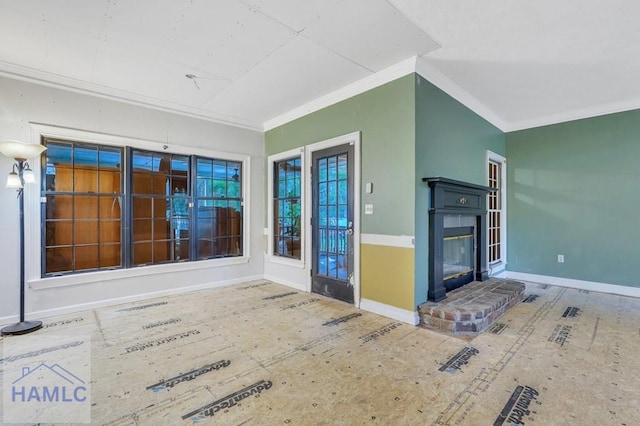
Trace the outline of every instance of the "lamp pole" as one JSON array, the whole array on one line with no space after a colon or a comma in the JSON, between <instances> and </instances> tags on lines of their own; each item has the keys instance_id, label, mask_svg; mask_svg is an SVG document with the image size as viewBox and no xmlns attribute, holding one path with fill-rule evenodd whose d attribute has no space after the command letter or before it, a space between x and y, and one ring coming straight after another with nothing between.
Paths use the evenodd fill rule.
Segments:
<instances>
[{"instance_id":1,"label":"lamp pole","mask_svg":"<svg viewBox=\"0 0 640 426\"><path fill-rule=\"evenodd\" d=\"M20 322L5 327L0 330L1 335L16 335L29 333L42 328L42 321L25 321L25 266L24 243L24 193L23 188L18 188L19 212L19 240L20 268ZM26 159L20 158L16 158L19 179L22 185L25 183L23 173L26 165L28 166Z\"/></svg>"},{"instance_id":2,"label":"lamp pole","mask_svg":"<svg viewBox=\"0 0 640 426\"><path fill-rule=\"evenodd\" d=\"M15 162L13 168L14 171L10 174L6 185L11 188L17 188L18 193L19 211L19 245L20 267L20 303L19 322L5 327L0 330L0 335L17 335L29 333L42 328L42 321L25 321L25 260L24 237L24 198L25 170L31 179L26 179L33 183L33 174L30 168L26 157L34 157L41 154L46 148L41 145L30 145L15 141L4 141L0 143L0 150L3 154L14 158Z\"/></svg>"}]
</instances>

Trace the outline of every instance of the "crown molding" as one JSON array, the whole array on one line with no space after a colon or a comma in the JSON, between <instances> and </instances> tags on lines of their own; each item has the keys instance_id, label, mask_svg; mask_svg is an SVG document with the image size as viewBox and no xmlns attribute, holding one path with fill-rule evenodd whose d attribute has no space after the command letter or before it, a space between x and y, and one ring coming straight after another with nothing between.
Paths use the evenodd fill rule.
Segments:
<instances>
[{"instance_id":1,"label":"crown molding","mask_svg":"<svg viewBox=\"0 0 640 426\"><path fill-rule=\"evenodd\" d=\"M418 74L492 124L502 131L509 126L506 122L482 103L430 64L423 58L414 56L403 61L351 84L298 107L286 113L264 122L264 131L270 130L299 118L360 94L412 73Z\"/></svg>"},{"instance_id":2,"label":"crown molding","mask_svg":"<svg viewBox=\"0 0 640 426\"><path fill-rule=\"evenodd\" d=\"M222 114L112 88L27 67L0 60L0 76L35 84L156 110L211 122L260 132L267 131L297 119L415 72L502 131L507 133L633 110L640 108L640 99L612 103L529 119L509 123L428 62L427 58L414 56L300 106L288 112L275 117L261 124Z\"/></svg>"},{"instance_id":3,"label":"crown molding","mask_svg":"<svg viewBox=\"0 0 640 426\"><path fill-rule=\"evenodd\" d=\"M560 113L512 123L504 130L506 133L563 123L590 118L640 109L640 99L634 99L629 101L612 103Z\"/></svg>"},{"instance_id":4,"label":"crown molding","mask_svg":"<svg viewBox=\"0 0 640 426\"><path fill-rule=\"evenodd\" d=\"M424 58L418 58L416 64L416 73L418 74L462 104L503 132L508 128L508 123L493 111L452 80L432 65Z\"/></svg>"},{"instance_id":5,"label":"crown molding","mask_svg":"<svg viewBox=\"0 0 640 426\"><path fill-rule=\"evenodd\" d=\"M264 130L267 131L275 128L299 118L360 94L407 75L415 72L415 66L417 57L413 56L405 60L366 77L346 86L315 99L288 112L268 120L264 124Z\"/></svg>"},{"instance_id":6,"label":"crown molding","mask_svg":"<svg viewBox=\"0 0 640 426\"><path fill-rule=\"evenodd\" d=\"M6 61L0 61L0 76L49 87L133 105L207 121L256 131L264 130L260 124L221 114L213 114L208 111L130 92L91 83L85 81L14 64Z\"/></svg>"}]
</instances>

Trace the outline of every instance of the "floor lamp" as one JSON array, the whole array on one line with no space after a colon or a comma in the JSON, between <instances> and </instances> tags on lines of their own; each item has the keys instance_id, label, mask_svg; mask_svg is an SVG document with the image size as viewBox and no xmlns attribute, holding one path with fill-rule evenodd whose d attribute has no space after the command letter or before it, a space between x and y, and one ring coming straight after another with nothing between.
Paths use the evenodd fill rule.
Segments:
<instances>
[{"instance_id":1,"label":"floor lamp","mask_svg":"<svg viewBox=\"0 0 640 426\"><path fill-rule=\"evenodd\" d=\"M7 188L14 188L18 190L19 210L19 224L20 240L19 244L20 254L20 322L5 327L0 330L1 335L16 335L29 333L37 330L42 327L42 321L25 321L24 315L25 301L25 283L24 238L24 199L23 188L25 183L35 183L35 178L27 160L38 157L47 148L39 144L28 144L16 141L9 140L0 142L0 153L15 160L12 170L7 179Z\"/></svg>"}]
</instances>

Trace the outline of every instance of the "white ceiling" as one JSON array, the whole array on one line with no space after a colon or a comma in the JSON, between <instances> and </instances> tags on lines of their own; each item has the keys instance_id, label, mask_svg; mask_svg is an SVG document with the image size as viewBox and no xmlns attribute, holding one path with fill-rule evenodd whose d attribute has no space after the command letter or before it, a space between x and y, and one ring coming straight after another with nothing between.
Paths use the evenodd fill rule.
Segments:
<instances>
[{"instance_id":1,"label":"white ceiling","mask_svg":"<svg viewBox=\"0 0 640 426\"><path fill-rule=\"evenodd\" d=\"M416 70L505 131L640 107L640 24L640 2L629 0L535 0L63 0L0 0L0 74L256 129L265 129L313 109L314 102L345 87L364 88L361 82L380 80L411 71L401 64L413 63ZM195 81L185 77L186 73L196 75Z\"/></svg>"}]
</instances>

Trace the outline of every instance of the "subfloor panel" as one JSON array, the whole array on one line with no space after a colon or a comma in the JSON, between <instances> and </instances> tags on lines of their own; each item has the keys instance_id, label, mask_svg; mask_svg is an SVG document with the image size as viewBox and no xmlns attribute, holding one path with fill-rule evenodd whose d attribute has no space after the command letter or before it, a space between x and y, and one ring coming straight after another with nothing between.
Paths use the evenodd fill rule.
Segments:
<instances>
[{"instance_id":1,"label":"subfloor panel","mask_svg":"<svg viewBox=\"0 0 640 426\"><path fill-rule=\"evenodd\" d=\"M177 425L181 424L270 425L348 425L375 424L432 425L640 425L640 299L527 283L525 299L477 337L458 338L361 311L347 304L261 280L240 285L143 301L48 319L43 330L24 336L3 336L0 369L4 397L14 382L16 369L27 370L69 350L66 345L52 346L50 338L58 336L62 341L85 335L90 341L90 378L91 423L103 425ZM24 348L18 357L12 351L17 341Z\"/></svg>"}]
</instances>

